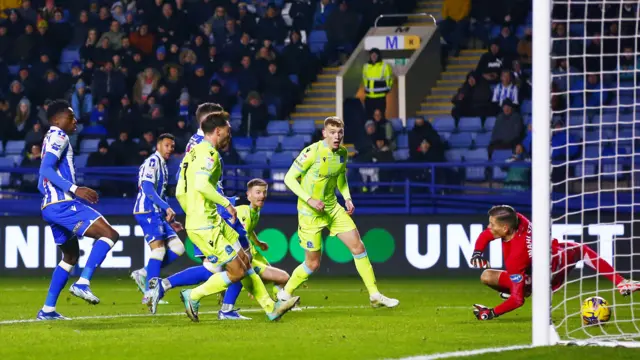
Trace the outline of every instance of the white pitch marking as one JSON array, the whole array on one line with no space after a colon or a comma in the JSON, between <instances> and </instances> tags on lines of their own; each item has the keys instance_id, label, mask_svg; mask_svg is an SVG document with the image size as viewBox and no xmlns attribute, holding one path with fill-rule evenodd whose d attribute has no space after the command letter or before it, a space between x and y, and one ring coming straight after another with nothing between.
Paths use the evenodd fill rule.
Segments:
<instances>
[{"instance_id":1,"label":"white pitch marking","mask_svg":"<svg viewBox=\"0 0 640 360\"><path fill-rule=\"evenodd\" d=\"M401 358L397 360L432 360L450 358L465 357L469 356L486 354L491 353L497 353L516 350L529 349L534 347L531 345L514 345L516 346L501 347L472 350L443 353L440 353L428 355L421 355Z\"/></svg>"}]
</instances>

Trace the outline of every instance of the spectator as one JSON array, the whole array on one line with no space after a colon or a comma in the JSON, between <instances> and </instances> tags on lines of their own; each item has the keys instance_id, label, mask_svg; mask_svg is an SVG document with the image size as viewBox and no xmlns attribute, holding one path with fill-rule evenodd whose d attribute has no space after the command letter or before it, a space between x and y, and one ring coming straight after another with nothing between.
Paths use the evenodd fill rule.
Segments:
<instances>
[{"instance_id":1,"label":"spectator","mask_svg":"<svg viewBox=\"0 0 640 360\"><path fill-rule=\"evenodd\" d=\"M329 63L342 62L336 57L339 50L348 55L352 53L357 33L353 29L359 27L359 20L356 14L350 11L346 0L339 0L339 10L330 12L326 20L326 29L328 41L325 47L325 52L328 59Z\"/></svg>"},{"instance_id":2,"label":"spectator","mask_svg":"<svg viewBox=\"0 0 640 360\"><path fill-rule=\"evenodd\" d=\"M139 145L139 149L144 149L149 153L155 152L156 145L155 136L155 132L152 130L146 130L143 134L142 138L140 140Z\"/></svg>"},{"instance_id":3,"label":"spectator","mask_svg":"<svg viewBox=\"0 0 640 360\"><path fill-rule=\"evenodd\" d=\"M0 144L4 145L7 141L12 139L14 134L15 125L14 125L13 120L9 115L9 103L4 99L0 96Z\"/></svg>"},{"instance_id":4,"label":"spectator","mask_svg":"<svg viewBox=\"0 0 640 360\"><path fill-rule=\"evenodd\" d=\"M531 178L531 170L530 166L515 166L514 163L518 163L531 162L531 157L526 152L522 144L517 144L514 150L513 156L505 161L512 165L506 168L507 175L504 181L504 188L514 190L524 191L529 190L530 186L529 186Z\"/></svg>"},{"instance_id":5,"label":"spectator","mask_svg":"<svg viewBox=\"0 0 640 360\"><path fill-rule=\"evenodd\" d=\"M169 96L175 101L181 93L185 86L184 82L182 78L182 67L175 64L167 64L164 68L165 77L163 82L167 87L169 92Z\"/></svg>"},{"instance_id":6,"label":"spectator","mask_svg":"<svg viewBox=\"0 0 640 360\"><path fill-rule=\"evenodd\" d=\"M372 162L372 155L376 138L377 138L377 130L375 122L372 120L367 120L364 127L365 129L365 135L361 137L356 146L357 152L357 161L363 163ZM367 170L366 173L371 172Z\"/></svg>"},{"instance_id":7,"label":"spectator","mask_svg":"<svg viewBox=\"0 0 640 360\"><path fill-rule=\"evenodd\" d=\"M69 35L74 31L71 25L64 17L62 10L59 8L55 10L53 19L49 21L49 28L48 30L51 35L51 39L55 42L51 45L55 48L54 54L59 54L59 50L61 50L66 47L69 43L71 39ZM54 58L57 62L58 57Z\"/></svg>"},{"instance_id":8,"label":"spectator","mask_svg":"<svg viewBox=\"0 0 640 360\"><path fill-rule=\"evenodd\" d=\"M564 59L557 59L555 63L555 67L552 68L553 82L557 87L559 91L565 91L572 86L571 85L580 79L579 71L574 67L568 65L568 60L563 58Z\"/></svg>"},{"instance_id":9,"label":"spectator","mask_svg":"<svg viewBox=\"0 0 640 360\"><path fill-rule=\"evenodd\" d=\"M191 116L192 110L190 106L190 98L189 94L186 90L182 92L178 100L179 104L178 105L178 119L183 120L187 124L191 124Z\"/></svg>"},{"instance_id":10,"label":"spectator","mask_svg":"<svg viewBox=\"0 0 640 360\"><path fill-rule=\"evenodd\" d=\"M112 20L111 24L108 32L103 33L99 40L99 43L102 44L104 39L108 39L108 47L114 50L119 50L121 46L121 39L125 36L120 30L120 23L116 20Z\"/></svg>"},{"instance_id":11,"label":"spectator","mask_svg":"<svg viewBox=\"0 0 640 360\"><path fill-rule=\"evenodd\" d=\"M148 66L144 71L138 74L137 79L133 91L133 98L134 102L140 106L144 104L147 100L148 96L153 92L157 90L161 77L158 71Z\"/></svg>"},{"instance_id":12,"label":"spectator","mask_svg":"<svg viewBox=\"0 0 640 360\"><path fill-rule=\"evenodd\" d=\"M523 134L524 126L523 120L520 114L513 111L513 107L512 103L509 99L503 100L502 113L499 114L496 120L495 126L492 132L491 141L488 149L490 156L495 149L514 149L515 146L520 143Z\"/></svg>"},{"instance_id":13,"label":"spectator","mask_svg":"<svg viewBox=\"0 0 640 360\"><path fill-rule=\"evenodd\" d=\"M75 90L71 97L71 104L75 114L76 118L86 122L90 115L93 110L93 101L92 94L86 92L86 86L82 80L78 80L75 86Z\"/></svg>"},{"instance_id":14,"label":"spectator","mask_svg":"<svg viewBox=\"0 0 640 360\"><path fill-rule=\"evenodd\" d=\"M439 135L432 126L430 122L425 121L423 117L418 117L415 121L414 128L408 133L409 141L410 161L421 162L439 162L444 160L444 145ZM426 142L426 147L422 144Z\"/></svg>"},{"instance_id":15,"label":"spectator","mask_svg":"<svg viewBox=\"0 0 640 360\"><path fill-rule=\"evenodd\" d=\"M92 60L101 67L107 62L111 60L115 52L111 47L110 42L108 38L101 38L98 46L94 49L93 54Z\"/></svg>"},{"instance_id":16,"label":"spectator","mask_svg":"<svg viewBox=\"0 0 640 360\"><path fill-rule=\"evenodd\" d=\"M363 66L363 82L365 94L365 113L367 119L371 119L375 110L378 109L384 114L386 114L386 96L391 91L393 84L393 71L390 65L383 62L379 49L373 47L369 54L369 62Z\"/></svg>"},{"instance_id":17,"label":"spectator","mask_svg":"<svg viewBox=\"0 0 640 360\"><path fill-rule=\"evenodd\" d=\"M498 40L494 40L491 44L487 53L483 54L479 61L479 62L475 72L479 74L492 84L498 83L500 73L503 65L503 58L500 52L500 48Z\"/></svg>"},{"instance_id":18,"label":"spectator","mask_svg":"<svg viewBox=\"0 0 640 360\"><path fill-rule=\"evenodd\" d=\"M378 134L375 142L375 146L372 154L373 162L380 163L390 163L394 162L393 154L388 142L383 134ZM390 170L380 170L379 173L380 182L390 182L393 177L393 172ZM388 192L391 189L387 186L380 186L377 190L384 193Z\"/></svg>"},{"instance_id":19,"label":"spectator","mask_svg":"<svg viewBox=\"0 0 640 360\"><path fill-rule=\"evenodd\" d=\"M78 21L73 24L73 28L72 30L73 34L71 38L70 44L73 46L79 47L87 40L88 33L91 28L88 12L84 10L80 12L78 17Z\"/></svg>"},{"instance_id":20,"label":"spectator","mask_svg":"<svg viewBox=\"0 0 640 360\"><path fill-rule=\"evenodd\" d=\"M32 65L31 72L35 79L39 80L43 79L47 72L53 69L54 67L50 60L49 54L45 52L41 52L38 63L37 62Z\"/></svg>"},{"instance_id":21,"label":"spectator","mask_svg":"<svg viewBox=\"0 0 640 360\"><path fill-rule=\"evenodd\" d=\"M24 33L22 33L15 39L14 46L10 54L9 59L10 63L18 63L23 62L30 63L33 59L35 54L34 54L37 49L37 40L36 35L34 31L33 25L27 23L24 28ZM11 35L11 32L8 33Z\"/></svg>"},{"instance_id":22,"label":"spectator","mask_svg":"<svg viewBox=\"0 0 640 360\"><path fill-rule=\"evenodd\" d=\"M256 73L251 61L251 57L247 55L242 57L241 64L241 68L238 74L238 82L239 96L244 99L245 99L250 92L254 91L258 91L259 87L259 78ZM290 69L287 65L286 69Z\"/></svg>"},{"instance_id":23,"label":"spectator","mask_svg":"<svg viewBox=\"0 0 640 360\"><path fill-rule=\"evenodd\" d=\"M7 27L2 23L0 23L0 58L7 60L10 58L8 56L10 52L9 50L12 48L14 38L8 35L7 31Z\"/></svg>"},{"instance_id":24,"label":"spectator","mask_svg":"<svg viewBox=\"0 0 640 360\"><path fill-rule=\"evenodd\" d=\"M34 123L38 121L33 115L31 111L31 102L26 98L22 98L18 104L15 114L14 121L15 130L16 138L20 139L24 138L28 128Z\"/></svg>"},{"instance_id":25,"label":"spectator","mask_svg":"<svg viewBox=\"0 0 640 360\"><path fill-rule=\"evenodd\" d=\"M507 24L503 24L501 28L501 32L496 40L499 43L499 47L503 56L504 56L505 62L509 63L513 60L517 58L517 49L519 40L511 31L511 27Z\"/></svg>"},{"instance_id":26,"label":"spectator","mask_svg":"<svg viewBox=\"0 0 640 360\"><path fill-rule=\"evenodd\" d=\"M107 110L104 102L99 102L93 109L89 117L88 125L83 128L81 135L86 137L95 138L101 138L107 135L106 126L106 121L108 117Z\"/></svg>"},{"instance_id":27,"label":"spectator","mask_svg":"<svg viewBox=\"0 0 640 360\"><path fill-rule=\"evenodd\" d=\"M108 6L104 5L100 7L98 14L98 18L96 22L96 28L100 33L104 33L108 31L112 21Z\"/></svg>"},{"instance_id":28,"label":"spectator","mask_svg":"<svg viewBox=\"0 0 640 360\"><path fill-rule=\"evenodd\" d=\"M96 29L89 29L87 35L84 45L80 48L79 52L80 54L80 58L84 60L84 61L91 60L93 61L95 56L95 49L98 44L98 34Z\"/></svg>"},{"instance_id":29,"label":"spectator","mask_svg":"<svg viewBox=\"0 0 640 360\"><path fill-rule=\"evenodd\" d=\"M136 32L132 32L129 36L130 42L133 47L137 49L143 54L147 56L153 54L154 40L155 42L154 35L149 33L148 24L141 24Z\"/></svg>"},{"instance_id":30,"label":"spectator","mask_svg":"<svg viewBox=\"0 0 640 360\"><path fill-rule=\"evenodd\" d=\"M166 2L162 7L162 14L158 20L156 32L163 43L176 42L182 43L184 40L183 30L184 26L181 22L182 19L174 15L172 5Z\"/></svg>"},{"instance_id":31,"label":"spectator","mask_svg":"<svg viewBox=\"0 0 640 360\"><path fill-rule=\"evenodd\" d=\"M35 9L32 8L32 4L33 5L31 0L22 0L21 6L20 7L17 11L20 16L21 20L22 18L26 23L30 23L32 24L37 22L37 19L38 15Z\"/></svg>"},{"instance_id":32,"label":"spectator","mask_svg":"<svg viewBox=\"0 0 640 360\"><path fill-rule=\"evenodd\" d=\"M87 162L87 167L106 167L115 166L115 160L109 149L109 143L105 140L101 140L98 145L98 151L90 153ZM101 194L105 196L115 196L119 193L118 188L118 183L111 180L100 179L98 188Z\"/></svg>"},{"instance_id":33,"label":"spectator","mask_svg":"<svg viewBox=\"0 0 640 360\"><path fill-rule=\"evenodd\" d=\"M633 46L626 45L623 49L623 52L619 60L618 70L619 76L621 81L627 81L631 82L635 81L635 73L638 68L636 63L637 59L633 51Z\"/></svg>"},{"instance_id":34,"label":"spectator","mask_svg":"<svg viewBox=\"0 0 640 360\"><path fill-rule=\"evenodd\" d=\"M9 114L12 119L16 113L14 109L17 109L18 104L25 96L24 88L21 82L15 79L11 84L9 88L9 93L6 98L8 102L9 109Z\"/></svg>"},{"instance_id":35,"label":"spectator","mask_svg":"<svg viewBox=\"0 0 640 360\"><path fill-rule=\"evenodd\" d=\"M260 20L257 27L258 40L270 39L277 44L283 44L285 38L287 33L287 29L286 24L281 16L279 16L276 6L270 3L264 16Z\"/></svg>"},{"instance_id":36,"label":"spectator","mask_svg":"<svg viewBox=\"0 0 640 360\"><path fill-rule=\"evenodd\" d=\"M238 20L236 21L240 27L241 31L251 37L255 37L257 25L257 20L254 14L247 11L247 4L243 2L238 4Z\"/></svg>"},{"instance_id":37,"label":"spectator","mask_svg":"<svg viewBox=\"0 0 640 360\"><path fill-rule=\"evenodd\" d=\"M457 94L453 97L452 102L454 105L450 114L459 122L461 117L480 117L484 118L488 116L492 116L496 114L491 102L492 94L488 81L472 72L468 72L465 83L458 89Z\"/></svg>"},{"instance_id":38,"label":"spectator","mask_svg":"<svg viewBox=\"0 0 640 360\"><path fill-rule=\"evenodd\" d=\"M531 99L532 93L532 83L530 79L529 75L523 72L519 61L515 60L512 63L512 69L511 74L513 81L514 85L518 88L518 97L519 101L526 99Z\"/></svg>"},{"instance_id":39,"label":"spectator","mask_svg":"<svg viewBox=\"0 0 640 360\"><path fill-rule=\"evenodd\" d=\"M575 83L571 84L570 90L571 92L571 108L584 108L585 106L593 110L603 105L608 99L608 92L603 91L603 87L598 74L596 73L588 73L587 78L586 85L583 79L578 79Z\"/></svg>"},{"instance_id":40,"label":"spectator","mask_svg":"<svg viewBox=\"0 0 640 360\"><path fill-rule=\"evenodd\" d=\"M225 62L222 67L222 71L218 72L213 76L211 80L217 80L223 86L224 94L230 98L237 96L238 90L239 89L237 75L233 72L233 68L230 62Z\"/></svg>"},{"instance_id":41,"label":"spectator","mask_svg":"<svg viewBox=\"0 0 640 360\"><path fill-rule=\"evenodd\" d=\"M461 49L464 45L469 27L469 17L471 6L470 0L444 0L442 11L442 21L439 26L440 32L448 45L454 56L458 56Z\"/></svg>"},{"instance_id":42,"label":"spectator","mask_svg":"<svg viewBox=\"0 0 640 360\"><path fill-rule=\"evenodd\" d=\"M378 109L376 109L373 115L373 119L376 125L376 133L380 136L384 137L386 142L386 146L389 146L391 150L396 150L395 135L391 123L387 120L382 112Z\"/></svg>"},{"instance_id":43,"label":"spectator","mask_svg":"<svg viewBox=\"0 0 640 360\"><path fill-rule=\"evenodd\" d=\"M262 101L261 96L256 92L250 92L247 97L247 98L242 106L242 120L240 128L240 132L241 136L250 136L254 137L263 134L269 121L267 107Z\"/></svg>"},{"instance_id":44,"label":"spectator","mask_svg":"<svg viewBox=\"0 0 640 360\"><path fill-rule=\"evenodd\" d=\"M104 98L108 98L110 103L117 103L126 92L126 81L122 72L113 70L113 62L110 60L105 63L104 67L95 73L92 85L92 94L94 95L95 101L100 101Z\"/></svg>"},{"instance_id":45,"label":"spectator","mask_svg":"<svg viewBox=\"0 0 640 360\"><path fill-rule=\"evenodd\" d=\"M177 122L175 128L172 133L175 137L175 154L182 154L188 143L193 133L194 132L190 131L184 118L180 117Z\"/></svg>"},{"instance_id":46,"label":"spectator","mask_svg":"<svg viewBox=\"0 0 640 360\"><path fill-rule=\"evenodd\" d=\"M41 164L41 145L38 143L33 143L29 146L29 150L26 155L22 160L19 167L28 168L39 168ZM38 174L24 174L20 183L20 192L34 193L38 192Z\"/></svg>"},{"instance_id":47,"label":"spectator","mask_svg":"<svg viewBox=\"0 0 640 360\"><path fill-rule=\"evenodd\" d=\"M281 117L281 115L288 114L292 109L294 104L293 91L293 85L289 79L283 74L278 71L277 63L273 62L268 65L268 73L263 76L263 88L265 97L269 103L279 103L279 109L277 117Z\"/></svg>"},{"instance_id":48,"label":"spectator","mask_svg":"<svg viewBox=\"0 0 640 360\"><path fill-rule=\"evenodd\" d=\"M517 51L519 58L520 63L527 68L531 68L532 60L532 30L529 26L525 31L525 36L518 42Z\"/></svg>"},{"instance_id":49,"label":"spectator","mask_svg":"<svg viewBox=\"0 0 640 360\"><path fill-rule=\"evenodd\" d=\"M511 71L507 69L503 69L501 73L500 82L494 89L492 100L493 103L499 107L501 107L506 99L509 99L512 103L512 104L517 106L519 104L518 99L518 88L513 84L511 76Z\"/></svg>"},{"instance_id":50,"label":"spectator","mask_svg":"<svg viewBox=\"0 0 640 360\"><path fill-rule=\"evenodd\" d=\"M35 121L32 126L32 127L26 134L24 139L27 148L31 150L31 145L36 144L42 144L44 139L45 133L41 125L38 121Z\"/></svg>"},{"instance_id":51,"label":"spectator","mask_svg":"<svg viewBox=\"0 0 640 360\"><path fill-rule=\"evenodd\" d=\"M224 33L224 28L226 23L229 18L224 7L223 6L219 6L215 8L215 13L207 22L211 27L214 34L220 34Z\"/></svg>"},{"instance_id":52,"label":"spectator","mask_svg":"<svg viewBox=\"0 0 640 360\"><path fill-rule=\"evenodd\" d=\"M282 52L282 68L286 69L288 74L294 74L298 76L301 88L306 88L308 84L310 84L317 71L318 64L316 63L317 58L311 54L310 50L307 44L302 43L301 38L301 34L297 30L293 30L290 35L290 40L289 44L285 46Z\"/></svg>"},{"instance_id":53,"label":"spectator","mask_svg":"<svg viewBox=\"0 0 640 360\"><path fill-rule=\"evenodd\" d=\"M114 160L116 166L121 166L140 165L133 162L134 158L132 155L136 153L138 148L137 144L130 139L128 131L121 131L117 139L111 144L110 149L110 153L112 153Z\"/></svg>"},{"instance_id":54,"label":"spectator","mask_svg":"<svg viewBox=\"0 0 640 360\"><path fill-rule=\"evenodd\" d=\"M223 108L228 109L229 107L229 98L224 92L221 83L214 79L211 83L209 93L205 98L207 103L208 102L220 104Z\"/></svg>"},{"instance_id":55,"label":"spectator","mask_svg":"<svg viewBox=\"0 0 640 360\"><path fill-rule=\"evenodd\" d=\"M313 26L314 29L325 29L325 24L328 19L330 14L334 11L336 7L331 0L321 0L317 5L314 15Z\"/></svg>"},{"instance_id":56,"label":"spectator","mask_svg":"<svg viewBox=\"0 0 640 360\"><path fill-rule=\"evenodd\" d=\"M126 18L123 7L122 2L118 1L117 1L111 5L111 15L113 19L117 21L120 25L124 25L126 22Z\"/></svg>"}]
</instances>

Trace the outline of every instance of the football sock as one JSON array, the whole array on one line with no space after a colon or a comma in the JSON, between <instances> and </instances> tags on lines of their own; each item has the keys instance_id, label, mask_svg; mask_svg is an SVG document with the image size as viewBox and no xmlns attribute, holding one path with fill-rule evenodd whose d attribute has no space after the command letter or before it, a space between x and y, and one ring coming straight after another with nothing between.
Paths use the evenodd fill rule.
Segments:
<instances>
[{"instance_id":1,"label":"football sock","mask_svg":"<svg viewBox=\"0 0 640 360\"><path fill-rule=\"evenodd\" d=\"M163 268L167 266L180 257L182 255L176 253L171 249L167 249L166 254L162 262L162 266L161 267Z\"/></svg>"},{"instance_id":2,"label":"football sock","mask_svg":"<svg viewBox=\"0 0 640 360\"><path fill-rule=\"evenodd\" d=\"M596 252L587 246L582 246L582 256L585 264L595 270L601 275L605 277L617 285L625 279L622 276L615 272L615 271L609 263L600 257L598 255Z\"/></svg>"},{"instance_id":3,"label":"football sock","mask_svg":"<svg viewBox=\"0 0 640 360\"><path fill-rule=\"evenodd\" d=\"M198 301L204 297L214 294L218 293L228 288L231 282L226 271L224 272L216 273L209 277L209 279L201 285L192 290L190 297L193 300Z\"/></svg>"},{"instance_id":4,"label":"football sock","mask_svg":"<svg viewBox=\"0 0 640 360\"><path fill-rule=\"evenodd\" d=\"M278 285L273 285L272 292L272 294L273 298L277 298L277 296L278 292L283 288Z\"/></svg>"},{"instance_id":5,"label":"football sock","mask_svg":"<svg viewBox=\"0 0 640 360\"><path fill-rule=\"evenodd\" d=\"M91 279L96 268L99 267L106 257L108 253L114 245L114 243L110 238L102 237L94 243L85 266L79 280L75 283L81 285L88 285Z\"/></svg>"},{"instance_id":6,"label":"football sock","mask_svg":"<svg viewBox=\"0 0 640 360\"><path fill-rule=\"evenodd\" d=\"M61 261L55 269L53 273L48 292L46 299L44 304L43 311L48 312L55 311L56 304L60 294L62 290L65 286L68 280L70 271L72 270L73 266L63 261Z\"/></svg>"},{"instance_id":7,"label":"football sock","mask_svg":"<svg viewBox=\"0 0 640 360\"><path fill-rule=\"evenodd\" d=\"M305 263L300 264L293 272L289 280L285 286L284 291L289 294L293 294L293 292L305 282L307 281L309 277L313 272Z\"/></svg>"},{"instance_id":8,"label":"football sock","mask_svg":"<svg viewBox=\"0 0 640 360\"><path fill-rule=\"evenodd\" d=\"M370 296L379 293L374 272L366 251L360 254L354 255L354 261L356 268L362 279L368 291Z\"/></svg>"},{"instance_id":9,"label":"football sock","mask_svg":"<svg viewBox=\"0 0 640 360\"><path fill-rule=\"evenodd\" d=\"M275 302L273 300L269 295L263 282L259 275L252 269L247 270L245 278L243 278L242 283L258 302L266 313L270 313L274 311Z\"/></svg>"},{"instance_id":10,"label":"football sock","mask_svg":"<svg viewBox=\"0 0 640 360\"><path fill-rule=\"evenodd\" d=\"M192 285L196 285L204 282L208 280L213 274L213 273L204 266L200 265L201 266L194 266L172 275L165 279L170 283L171 287L175 287Z\"/></svg>"},{"instance_id":11,"label":"football sock","mask_svg":"<svg viewBox=\"0 0 640 360\"><path fill-rule=\"evenodd\" d=\"M152 279L160 276L160 270L167 250L163 247L159 248L153 249L151 251L150 257L147 264L146 290L148 290L149 282Z\"/></svg>"},{"instance_id":12,"label":"football sock","mask_svg":"<svg viewBox=\"0 0 640 360\"><path fill-rule=\"evenodd\" d=\"M232 310L239 296L243 286L241 282L237 282L231 284L226 291L224 295L223 303L222 307L222 311L228 311Z\"/></svg>"}]
</instances>

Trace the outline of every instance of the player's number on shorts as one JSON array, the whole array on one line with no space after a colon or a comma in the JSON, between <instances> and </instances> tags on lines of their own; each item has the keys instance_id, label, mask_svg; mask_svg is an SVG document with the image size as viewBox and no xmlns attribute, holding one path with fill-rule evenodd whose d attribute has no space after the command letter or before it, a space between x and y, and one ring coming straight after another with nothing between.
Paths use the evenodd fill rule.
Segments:
<instances>
[{"instance_id":1,"label":"player's number on shorts","mask_svg":"<svg viewBox=\"0 0 640 360\"><path fill-rule=\"evenodd\" d=\"M188 162L184 162L182 166L183 168L182 175L183 173L184 184L184 188L185 194L187 191L187 176Z\"/></svg>"}]
</instances>

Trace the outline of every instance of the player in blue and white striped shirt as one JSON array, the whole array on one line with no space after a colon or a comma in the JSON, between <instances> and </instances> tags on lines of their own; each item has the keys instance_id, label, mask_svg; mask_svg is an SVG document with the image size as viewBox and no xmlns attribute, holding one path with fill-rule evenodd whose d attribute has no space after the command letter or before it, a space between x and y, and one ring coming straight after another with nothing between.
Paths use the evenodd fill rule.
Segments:
<instances>
[{"instance_id":1,"label":"player in blue and white striped shirt","mask_svg":"<svg viewBox=\"0 0 640 360\"><path fill-rule=\"evenodd\" d=\"M142 302L149 306L151 311L155 313L155 303L150 303L148 293L149 285L147 279L159 277L161 268L168 265L182 255L185 251L184 246L174 230L182 227L175 220L175 212L166 201L166 192L169 176L166 161L171 157L175 147L175 137L170 134L163 134L158 137L155 153L148 157L140 167L138 177L138 193L134 207L133 213L144 234L144 238L151 249L151 255L146 266L146 272L144 288L140 288L145 294ZM145 271L142 269L137 272Z\"/></svg>"},{"instance_id":2,"label":"player in blue and white striped shirt","mask_svg":"<svg viewBox=\"0 0 640 360\"><path fill-rule=\"evenodd\" d=\"M96 268L100 266L107 254L118 240L119 235L101 214L85 203L95 204L98 200L98 194L90 188L76 186L75 181L75 172L73 150L69 142L69 135L77 130L77 121L69 103L63 100L56 100L50 104L47 110L47 118L51 126L43 141L42 152L42 160L39 172L38 190L43 194L42 209L42 217L50 226L55 242L63 253L63 258L54 270L45 304L36 316L38 320L68 320L54 309L60 293L68 281L69 273L80 257L78 238L84 236L96 239L79 280L70 287L70 293L92 304L97 304L101 301L90 290L90 281Z\"/></svg>"}]
</instances>

